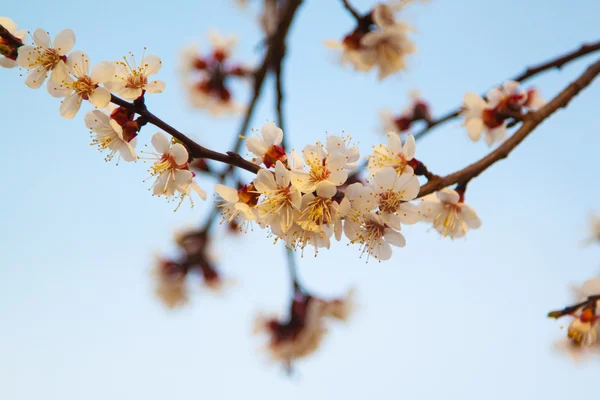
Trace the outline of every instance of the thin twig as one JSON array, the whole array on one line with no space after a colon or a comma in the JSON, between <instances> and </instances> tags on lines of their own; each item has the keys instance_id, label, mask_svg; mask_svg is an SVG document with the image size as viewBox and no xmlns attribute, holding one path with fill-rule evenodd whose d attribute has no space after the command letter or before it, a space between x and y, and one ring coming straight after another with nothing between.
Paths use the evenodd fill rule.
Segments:
<instances>
[{"instance_id":1,"label":"thin twig","mask_svg":"<svg viewBox=\"0 0 600 400\"><path fill-rule=\"evenodd\" d=\"M600 50L600 41L582 45L578 49L556 58L533 67L529 67L522 73L508 80L519 82L522 82L542 72L556 68L560 69L566 64L590 53ZM460 107L435 120L424 128L412 135L417 139L423 137L435 127L459 116L461 111Z\"/></svg>"},{"instance_id":2,"label":"thin twig","mask_svg":"<svg viewBox=\"0 0 600 400\"><path fill-rule=\"evenodd\" d=\"M362 19L362 17L358 11L350 4L348 0L342 0L343 5L346 10L356 19L357 23L361 23Z\"/></svg>"},{"instance_id":3,"label":"thin twig","mask_svg":"<svg viewBox=\"0 0 600 400\"><path fill-rule=\"evenodd\" d=\"M462 182L467 182L476 177L496 162L507 157L512 151L519 144L541 123L559 109L566 107L573 98L582 90L589 85L600 72L600 60L593 64L577 79L555 97L548 103L537 111L526 114L523 118L523 123L519 129L508 139L495 150L483 158L461 170L453 173L446 176L431 180L421 187L418 197L422 197L429 194L454 184L458 184Z\"/></svg>"}]
</instances>

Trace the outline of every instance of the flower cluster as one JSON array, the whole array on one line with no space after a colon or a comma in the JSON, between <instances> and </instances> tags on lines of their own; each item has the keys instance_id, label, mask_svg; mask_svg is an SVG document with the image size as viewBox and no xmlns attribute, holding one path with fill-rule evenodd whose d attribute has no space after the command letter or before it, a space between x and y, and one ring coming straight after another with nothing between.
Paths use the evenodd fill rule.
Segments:
<instances>
[{"instance_id":1,"label":"flower cluster","mask_svg":"<svg viewBox=\"0 0 600 400\"><path fill-rule=\"evenodd\" d=\"M242 65L229 65L231 53L236 43L236 37L220 37L215 33L211 33L210 38L213 48L212 53L206 56L199 56L199 52L196 46L188 46L182 53L181 59L182 67L182 79L191 105L196 108L205 109L214 115L241 112L244 108L233 101L228 82L230 77L244 77L250 75L252 71Z\"/></svg>"},{"instance_id":2,"label":"flower cluster","mask_svg":"<svg viewBox=\"0 0 600 400\"><path fill-rule=\"evenodd\" d=\"M526 110L534 110L542 106L544 102L537 90L533 88L526 91L521 89L518 82L508 81L501 87L494 88L488 92L485 99L473 92L466 93L463 100L464 104L463 108L464 124L471 140L478 141L485 131L485 142L490 146L505 139L507 135L507 128L508 120L520 116Z\"/></svg>"},{"instance_id":3,"label":"flower cluster","mask_svg":"<svg viewBox=\"0 0 600 400\"><path fill-rule=\"evenodd\" d=\"M157 257L153 271L156 286L155 291L157 295L166 306L170 308L178 307L187 303L189 298L189 283L187 278L192 272L200 275L205 286L214 291L220 291L226 282L219 274L215 266L216 258L211 248L211 242L205 231L189 230L176 234L175 240L181 252L180 258L172 259Z\"/></svg>"},{"instance_id":4,"label":"flower cluster","mask_svg":"<svg viewBox=\"0 0 600 400\"><path fill-rule=\"evenodd\" d=\"M289 248L302 250L310 244L317 254L319 248L329 248L332 236L339 241L344 234L351 243L359 243L361 253L379 260L388 260L393 252L391 246L404 247L406 242L400 231L402 225L416 223L421 220L433 223L437 230L445 236L462 237L468 229L479 228L480 222L473 209L464 204L462 195L449 189L439 192L437 201L428 198L419 205L411 203L419 195L420 185L414 170L422 170L420 162L414 158L416 148L414 138L410 135L403 145L397 134L389 133L387 146L379 145L369 159L368 167L370 176L366 183L358 182L348 184L349 172L356 169L360 155L358 149L350 144L350 138L330 135L324 144L320 142L305 146L301 155L294 151L287 155L279 145L284 133L271 122L262 127L261 135L246 139L250 151L255 155L254 162L267 167L260 170L252 183L237 190L221 185L216 186L222 200L219 205L224 221L231 222L241 219L246 230L254 221L262 228L268 228L275 237L284 241Z\"/></svg>"},{"instance_id":5,"label":"flower cluster","mask_svg":"<svg viewBox=\"0 0 600 400\"><path fill-rule=\"evenodd\" d=\"M593 353L600 354L600 277L586 281L581 287L576 286L572 288L575 300L580 303L573 306L568 307L562 310L550 312L548 316L552 318L559 318L566 316L573 318L567 330L567 339L557 342L556 346L559 350L567 352L576 359Z\"/></svg>"},{"instance_id":6,"label":"flower cluster","mask_svg":"<svg viewBox=\"0 0 600 400\"><path fill-rule=\"evenodd\" d=\"M345 297L330 300L326 300L309 294L296 287L287 320L283 321L276 317L256 316L254 334L261 333L268 335L268 343L266 349L273 361L284 363L289 369L293 361L308 356L317 350L327 333L328 329L328 323L332 320L347 321L352 311L354 300L354 291L350 290Z\"/></svg>"},{"instance_id":7,"label":"flower cluster","mask_svg":"<svg viewBox=\"0 0 600 400\"><path fill-rule=\"evenodd\" d=\"M394 5L390 5L381 3L376 5L370 13L360 19L355 29L340 42L332 40L324 42L327 46L341 51L341 64L349 64L359 71L369 71L376 66L379 70L378 76L381 81L391 75L406 68L406 56L416 52L416 47L407 34L413 30L409 25L396 21L394 14L410 1L405 1Z\"/></svg>"},{"instance_id":8,"label":"flower cluster","mask_svg":"<svg viewBox=\"0 0 600 400\"><path fill-rule=\"evenodd\" d=\"M381 110L379 115L382 123L382 127L381 131L386 134L390 132L399 133L407 132L411 127L414 122L423 121L428 125L433 122L428 103L422 99L419 92L415 90L410 91L411 104L402 111L400 115L396 115L388 108Z\"/></svg>"}]
</instances>

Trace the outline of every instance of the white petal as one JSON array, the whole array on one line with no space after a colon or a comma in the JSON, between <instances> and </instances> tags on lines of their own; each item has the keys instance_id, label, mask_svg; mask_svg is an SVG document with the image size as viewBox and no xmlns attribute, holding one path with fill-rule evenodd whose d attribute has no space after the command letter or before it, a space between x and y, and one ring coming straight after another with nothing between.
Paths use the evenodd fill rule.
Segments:
<instances>
[{"instance_id":1,"label":"white petal","mask_svg":"<svg viewBox=\"0 0 600 400\"><path fill-rule=\"evenodd\" d=\"M402 203L399 207L397 214L402 224L411 225L416 223L421 220L421 214L418 206L414 204L410 203Z\"/></svg>"},{"instance_id":2,"label":"white petal","mask_svg":"<svg viewBox=\"0 0 600 400\"><path fill-rule=\"evenodd\" d=\"M61 83L69 78L68 75L68 70L66 64L61 60L55 65L54 69L52 69L50 77L52 80L58 83Z\"/></svg>"},{"instance_id":3,"label":"white petal","mask_svg":"<svg viewBox=\"0 0 600 400\"><path fill-rule=\"evenodd\" d=\"M194 182L192 181L190 184L190 188L196 192L202 200L206 200L207 196L206 192L198 185Z\"/></svg>"},{"instance_id":4,"label":"white petal","mask_svg":"<svg viewBox=\"0 0 600 400\"><path fill-rule=\"evenodd\" d=\"M2 17L4 16L0 17L0 25L1 25L10 32L14 34L13 32L16 30L16 26L15 22L11 19L7 17Z\"/></svg>"},{"instance_id":5,"label":"white petal","mask_svg":"<svg viewBox=\"0 0 600 400\"><path fill-rule=\"evenodd\" d=\"M88 55L82 51L73 51L67 59L67 63L68 71L76 77L80 77L87 76L89 72L89 65L90 63Z\"/></svg>"},{"instance_id":6,"label":"white petal","mask_svg":"<svg viewBox=\"0 0 600 400\"><path fill-rule=\"evenodd\" d=\"M70 119L74 117L77 113L81 105L82 99L80 95L74 93L66 97L62 102L60 108L60 113L62 117Z\"/></svg>"},{"instance_id":7,"label":"white petal","mask_svg":"<svg viewBox=\"0 0 600 400\"><path fill-rule=\"evenodd\" d=\"M504 95L500 89L496 88L494 88L488 92L486 96L487 100L487 107L492 108L496 106L501 101L504 96Z\"/></svg>"},{"instance_id":8,"label":"white petal","mask_svg":"<svg viewBox=\"0 0 600 400\"><path fill-rule=\"evenodd\" d=\"M510 95L513 94L517 94L519 91L519 83L515 81L505 81L503 85L503 89L505 93Z\"/></svg>"},{"instance_id":9,"label":"white petal","mask_svg":"<svg viewBox=\"0 0 600 400\"><path fill-rule=\"evenodd\" d=\"M104 127L109 124L109 116L106 114L98 110L89 111L85 116L84 120L86 127L94 131L101 127Z\"/></svg>"},{"instance_id":10,"label":"white petal","mask_svg":"<svg viewBox=\"0 0 600 400\"><path fill-rule=\"evenodd\" d=\"M264 144L264 142L261 138L257 137L251 137L246 139L246 145L249 151L256 155L261 157L266 153L267 149L267 148Z\"/></svg>"},{"instance_id":11,"label":"white petal","mask_svg":"<svg viewBox=\"0 0 600 400\"><path fill-rule=\"evenodd\" d=\"M102 87L98 87L89 95L89 102L94 106L98 108L105 108L110 102L111 98L111 94L106 88Z\"/></svg>"},{"instance_id":12,"label":"white petal","mask_svg":"<svg viewBox=\"0 0 600 400\"><path fill-rule=\"evenodd\" d=\"M0 67L7 68L14 68L16 65L17 67L17 62L14 60L4 57L0 57Z\"/></svg>"},{"instance_id":13,"label":"white petal","mask_svg":"<svg viewBox=\"0 0 600 400\"><path fill-rule=\"evenodd\" d=\"M128 143L123 141L120 147L119 148L119 152L122 159L127 162L133 162L137 161L137 159L135 151L131 143Z\"/></svg>"},{"instance_id":14,"label":"white petal","mask_svg":"<svg viewBox=\"0 0 600 400\"><path fill-rule=\"evenodd\" d=\"M65 97L72 93L74 91L71 89L66 87L62 84L57 83L51 80L48 80L47 85L47 89L49 93L52 97L59 98Z\"/></svg>"},{"instance_id":15,"label":"white petal","mask_svg":"<svg viewBox=\"0 0 600 400\"><path fill-rule=\"evenodd\" d=\"M261 169L257 174L256 178L254 180L254 184L258 192L265 194L266 193L270 193L277 189L277 185L274 178L273 174L269 171L265 169Z\"/></svg>"},{"instance_id":16,"label":"white petal","mask_svg":"<svg viewBox=\"0 0 600 400\"><path fill-rule=\"evenodd\" d=\"M385 241L381 240L376 246L375 248L371 250L371 254L377 259L381 261L385 261L390 259L392 254L392 250L390 244Z\"/></svg>"},{"instance_id":17,"label":"white petal","mask_svg":"<svg viewBox=\"0 0 600 400\"><path fill-rule=\"evenodd\" d=\"M277 184L281 187L288 187L291 181L290 174L286 167L284 166L282 162L278 160L276 163L275 168L275 173Z\"/></svg>"},{"instance_id":18,"label":"white petal","mask_svg":"<svg viewBox=\"0 0 600 400\"><path fill-rule=\"evenodd\" d=\"M396 181L398 177L397 173L394 168L390 167L386 167L381 169L375 173L374 178L376 184L372 186L376 193L381 193L387 190L393 189Z\"/></svg>"},{"instance_id":19,"label":"white petal","mask_svg":"<svg viewBox=\"0 0 600 400\"><path fill-rule=\"evenodd\" d=\"M403 247L406 245L406 241L404 237L401 233L391 229L387 228L386 228L384 232L384 237L386 241L392 245L399 247Z\"/></svg>"},{"instance_id":20,"label":"white petal","mask_svg":"<svg viewBox=\"0 0 600 400\"><path fill-rule=\"evenodd\" d=\"M170 142L166 135L160 132L158 132L152 136L151 143L158 153L163 154L167 152L169 150L170 146Z\"/></svg>"},{"instance_id":21,"label":"white petal","mask_svg":"<svg viewBox=\"0 0 600 400\"><path fill-rule=\"evenodd\" d=\"M457 204L459 201L460 197L458 193L454 190L446 188L436 192L436 194L440 201L444 202L445 203Z\"/></svg>"},{"instance_id":22,"label":"white petal","mask_svg":"<svg viewBox=\"0 0 600 400\"><path fill-rule=\"evenodd\" d=\"M403 151L402 151L405 157L408 161L412 160L416 151L416 143L414 138L412 134L408 134L406 141L404 144Z\"/></svg>"},{"instance_id":23,"label":"white petal","mask_svg":"<svg viewBox=\"0 0 600 400\"><path fill-rule=\"evenodd\" d=\"M140 97L142 93L142 89L136 88L128 88L124 86L119 90L118 91L113 87L109 87L105 84L109 90L113 91L117 91L117 93L120 96L127 100L134 100Z\"/></svg>"},{"instance_id":24,"label":"white petal","mask_svg":"<svg viewBox=\"0 0 600 400\"><path fill-rule=\"evenodd\" d=\"M480 112L486 105L486 101L477 94L472 92L467 92L463 98L463 102L466 107L470 110L476 112Z\"/></svg>"},{"instance_id":25,"label":"white petal","mask_svg":"<svg viewBox=\"0 0 600 400\"><path fill-rule=\"evenodd\" d=\"M145 86L144 84L144 88L148 93L155 94L162 93L166 87L166 83L162 81L156 80L148 82Z\"/></svg>"},{"instance_id":26,"label":"white petal","mask_svg":"<svg viewBox=\"0 0 600 400\"><path fill-rule=\"evenodd\" d=\"M39 88L44 82L47 76L47 70L38 67L30 72L25 81L25 84L29 87L35 89Z\"/></svg>"},{"instance_id":27,"label":"white petal","mask_svg":"<svg viewBox=\"0 0 600 400\"><path fill-rule=\"evenodd\" d=\"M333 197L337 193L337 189L336 186L327 181L322 181L316 184L316 191L318 196L324 198L329 198Z\"/></svg>"},{"instance_id":28,"label":"white petal","mask_svg":"<svg viewBox=\"0 0 600 400\"><path fill-rule=\"evenodd\" d=\"M171 147L170 152L170 153L174 160L177 165L180 166L186 164L188 160L189 156L189 155L185 147L180 143L176 143Z\"/></svg>"},{"instance_id":29,"label":"white petal","mask_svg":"<svg viewBox=\"0 0 600 400\"><path fill-rule=\"evenodd\" d=\"M467 130L469 136L472 141L478 141L484 128L484 124L482 119L480 118L470 118L465 123Z\"/></svg>"},{"instance_id":30,"label":"white petal","mask_svg":"<svg viewBox=\"0 0 600 400\"><path fill-rule=\"evenodd\" d=\"M408 178L402 185L399 185L398 191L403 191L402 196L401 194L401 199L405 201L409 201L416 198L420 190L420 184L417 177L411 174L406 173L401 175L403 176L398 177L397 183L403 179Z\"/></svg>"},{"instance_id":31,"label":"white petal","mask_svg":"<svg viewBox=\"0 0 600 400\"><path fill-rule=\"evenodd\" d=\"M47 32L41 28L37 28L34 32L33 35L33 39L36 45L41 46L45 48L49 48L50 46L50 38Z\"/></svg>"},{"instance_id":32,"label":"white petal","mask_svg":"<svg viewBox=\"0 0 600 400\"><path fill-rule=\"evenodd\" d=\"M461 217L470 229L476 229L480 227L482 223L476 213L474 209L466 204L462 204L461 209Z\"/></svg>"},{"instance_id":33,"label":"white petal","mask_svg":"<svg viewBox=\"0 0 600 400\"><path fill-rule=\"evenodd\" d=\"M53 46L57 51L59 55L66 55L72 48L75 43L75 36L74 32L70 29L64 29L57 34L53 42Z\"/></svg>"},{"instance_id":34,"label":"white petal","mask_svg":"<svg viewBox=\"0 0 600 400\"><path fill-rule=\"evenodd\" d=\"M273 123L268 123L263 126L261 130L261 134L264 139L265 144L269 146L274 145L278 145L282 142L283 136L283 131Z\"/></svg>"},{"instance_id":35,"label":"white petal","mask_svg":"<svg viewBox=\"0 0 600 400\"><path fill-rule=\"evenodd\" d=\"M113 62L104 61L98 64L93 68L90 76L93 81L99 84L102 84L109 81L113 79L114 77L115 66Z\"/></svg>"},{"instance_id":36,"label":"white petal","mask_svg":"<svg viewBox=\"0 0 600 400\"><path fill-rule=\"evenodd\" d=\"M153 55L146 55L142 60L141 65L144 69L144 75L149 76L155 74L160 70L162 66L162 62L159 56Z\"/></svg>"},{"instance_id":37,"label":"white petal","mask_svg":"<svg viewBox=\"0 0 600 400\"><path fill-rule=\"evenodd\" d=\"M237 203L239 199L238 194L238 192L234 189L221 184L216 184L215 186L215 190L219 195L222 198L229 203Z\"/></svg>"}]
</instances>

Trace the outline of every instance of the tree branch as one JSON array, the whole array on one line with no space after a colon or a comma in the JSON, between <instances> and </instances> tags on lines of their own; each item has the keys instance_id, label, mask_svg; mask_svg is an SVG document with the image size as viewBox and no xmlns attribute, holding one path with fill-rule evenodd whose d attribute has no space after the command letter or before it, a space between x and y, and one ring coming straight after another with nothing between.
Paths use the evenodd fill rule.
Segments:
<instances>
[{"instance_id":1,"label":"tree branch","mask_svg":"<svg viewBox=\"0 0 600 400\"><path fill-rule=\"evenodd\" d=\"M140 104L130 103L114 95L111 95L111 102L139 115L143 117L148 122L165 131L185 145L191 157L196 158L204 158L228 164L231 168L236 167L246 170L253 173L257 173L261 168L257 165L244 159L238 154L233 152L221 153L211 150L202 146L147 110L146 105Z\"/></svg>"},{"instance_id":2,"label":"tree branch","mask_svg":"<svg viewBox=\"0 0 600 400\"><path fill-rule=\"evenodd\" d=\"M560 69L566 64L590 53L600 50L600 41L581 45L578 49L559 57L533 67L529 67L522 73L508 80L519 82L522 82L542 72L556 68ZM460 115L461 108L458 108L437 119L418 132L413 135L416 139L423 137L435 127L453 119Z\"/></svg>"},{"instance_id":3,"label":"tree branch","mask_svg":"<svg viewBox=\"0 0 600 400\"><path fill-rule=\"evenodd\" d=\"M461 170L440 178L430 180L429 182L421 187L418 197L422 197L451 185L456 184L465 183L476 177L496 162L507 157L515 147L521 143L536 127L560 108L565 108L574 97L582 90L589 85L600 72L600 60L593 64L577 79L573 82L546 105L537 111L526 114L523 118L523 123L519 129L508 139L495 150L480 160L472 164Z\"/></svg>"},{"instance_id":4,"label":"tree branch","mask_svg":"<svg viewBox=\"0 0 600 400\"><path fill-rule=\"evenodd\" d=\"M348 0L342 0L342 3L345 9L356 19L357 23L361 24L362 18L362 17L358 11L350 4Z\"/></svg>"}]
</instances>

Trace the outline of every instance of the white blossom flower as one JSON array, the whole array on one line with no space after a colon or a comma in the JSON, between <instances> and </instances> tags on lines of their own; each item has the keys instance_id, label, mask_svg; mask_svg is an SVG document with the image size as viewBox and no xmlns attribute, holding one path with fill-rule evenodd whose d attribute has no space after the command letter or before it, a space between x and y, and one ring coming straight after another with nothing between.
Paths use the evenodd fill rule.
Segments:
<instances>
[{"instance_id":1,"label":"white blossom flower","mask_svg":"<svg viewBox=\"0 0 600 400\"><path fill-rule=\"evenodd\" d=\"M367 251L367 263L370 255L380 261L390 260L392 253L391 245L399 247L404 247L406 243L404 236L396 230L388 226L379 214L371 212L364 214L361 223L356 230L350 230L345 227L345 232L352 243L358 242L361 246L361 257Z\"/></svg>"},{"instance_id":2,"label":"white blossom flower","mask_svg":"<svg viewBox=\"0 0 600 400\"><path fill-rule=\"evenodd\" d=\"M508 106L521 108L527 101L527 94L520 89L518 83L513 81L504 82L503 88L495 88L489 91L486 96L487 100L485 100L475 93L470 92L466 93L463 100L464 104L463 114L465 118L463 125L466 126L469 137L474 141L478 141L484 131L486 135L485 140L489 147L490 146L505 139L507 135L506 118L498 114L498 110Z\"/></svg>"},{"instance_id":3,"label":"white blossom flower","mask_svg":"<svg viewBox=\"0 0 600 400\"><path fill-rule=\"evenodd\" d=\"M186 168L189 156L185 147L179 143L172 144L166 136L162 133L158 132L152 137L151 141L153 146L157 151L153 153L146 153L151 155L150 159L155 161L150 170L151 175L157 177L152 186L153 195L171 197L179 193L179 204L175 211L179 208L186 196L190 198L190 201L193 207L193 202L190 195L191 191L195 191L201 198L202 200L206 200L206 192L199 187L193 180L194 174Z\"/></svg>"},{"instance_id":4,"label":"white blossom flower","mask_svg":"<svg viewBox=\"0 0 600 400\"><path fill-rule=\"evenodd\" d=\"M327 154L323 145L318 141L315 145L307 145L302 152L309 171L301 170L298 165L294 164L294 168L291 172L292 184L304 193L308 193L318 190L325 196L327 192L331 198L337 190L337 186L342 185L348 177L348 173L344 169L346 166L348 159L347 155L338 152Z\"/></svg>"},{"instance_id":5,"label":"white blossom flower","mask_svg":"<svg viewBox=\"0 0 600 400\"><path fill-rule=\"evenodd\" d=\"M257 157L252 158L252 162L258 165L264 163L265 167L269 168L273 166L278 160L284 162L287 158L285 151L281 146L283 138L283 131L272 122L263 125L260 135L246 138L246 144L249 150Z\"/></svg>"},{"instance_id":6,"label":"white blossom flower","mask_svg":"<svg viewBox=\"0 0 600 400\"><path fill-rule=\"evenodd\" d=\"M350 185L345 189L344 198L350 202L350 209L344 217L344 233L348 238L357 237L357 233L360 229L365 215L377 207L377 201L373 189L369 186L364 185L359 182Z\"/></svg>"},{"instance_id":7,"label":"white blossom flower","mask_svg":"<svg viewBox=\"0 0 600 400\"><path fill-rule=\"evenodd\" d=\"M174 262L157 257L152 271L155 281L155 293L166 306L171 309L185 305L188 301L188 291L186 283L186 274Z\"/></svg>"},{"instance_id":8,"label":"white blossom flower","mask_svg":"<svg viewBox=\"0 0 600 400\"><path fill-rule=\"evenodd\" d=\"M221 213L224 219L229 223L239 218L243 220L242 226L246 223L257 220L257 216L255 213L255 207L257 203L258 196L253 185L246 186L239 190L239 191L221 184L215 185L215 190L217 193L224 201L216 207L221 208Z\"/></svg>"},{"instance_id":9,"label":"white blossom flower","mask_svg":"<svg viewBox=\"0 0 600 400\"><path fill-rule=\"evenodd\" d=\"M36 46L26 45L19 48L19 54L17 58L17 64L21 67L31 71L25 81L26 85L32 88L37 89L43 84L47 77L50 72L50 79L56 83L60 83L66 79L68 75L66 64L67 54L72 48L75 42L75 36L72 30L66 29L60 31L52 42L47 32L39 28L34 31L33 38Z\"/></svg>"},{"instance_id":10,"label":"white blossom flower","mask_svg":"<svg viewBox=\"0 0 600 400\"><path fill-rule=\"evenodd\" d=\"M83 100L89 100L90 103L97 108L104 108L110 103L111 95L107 89L98 85L110 80L113 74L114 68L113 64L109 62L104 62L97 65L93 68L91 74L89 74L89 58L86 53L79 51L74 51L68 56L67 63L68 70L76 79L67 76L65 80L60 83L49 81L48 85L48 89L51 95L55 97L66 97L62 102L60 109L61 116L68 118L73 118L79 110L81 104Z\"/></svg>"},{"instance_id":11,"label":"white blossom flower","mask_svg":"<svg viewBox=\"0 0 600 400\"><path fill-rule=\"evenodd\" d=\"M457 191L445 188L424 198L422 202L419 206L424 221L433 223L434 228L445 237L449 236L454 239L463 237L469 229L478 229L481 225L481 221L473 208L462 202L461 197Z\"/></svg>"},{"instance_id":12,"label":"white blossom flower","mask_svg":"<svg viewBox=\"0 0 600 400\"><path fill-rule=\"evenodd\" d=\"M96 134L92 141L92 145L97 145L100 151L108 150L109 154L106 157L106 161L110 161L118 153L120 158L127 162L136 161L137 157L134 149L136 142L135 137L128 140L124 136L123 128L113 119L105 113L99 110L94 110L87 113L84 119L86 126Z\"/></svg>"},{"instance_id":13,"label":"white blossom flower","mask_svg":"<svg viewBox=\"0 0 600 400\"><path fill-rule=\"evenodd\" d=\"M528 90L527 91L527 99L524 105L526 107L533 110L536 110L540 108L546 104L546 101L542 96L539 90L535 89L536 88L532 88Z\"/></svg>"},{"instance_id":14,"label":"white blossom flower","mask_svg":"<svg viewBox=\"0 0 600 400\"><path fill-rule=\"evenodd\" d=\"M14 36L19 39L24 43L26 39L27 30L17 30L17 24L8 17L0 17L0 24ZM12 59L7 57L0 57L0 66L6 68L11 68L16 67L17 63L16 59ZM3 40L4 39L0 38L0 45L3 45Z\"/></svg>"},{"instance_id":15,"label":"white blossom flower","mask_svg":"<svg viewBox=\"0 0 600 400\"><path fill-rule=\"evenodd\" d=\"M188 93L189 102L192 107L209 111L212 116L218 116L234 114L240 114L246 110L246 106L237 103L228 97L226 101L220 97L214 95L212 92L203 90L193 85L186 85L186 90Z\"/></svg>"},{"instance_id":16,"label":"white blossom flower","mask_svg":"<svg viewBox=\"0 0 600 400\"><path fill-rule=\"evenodd\" d=\"M294 300L292 307L292 314L289 321L281 322L275 317L267 317L261 314L256 317L254 325L254 334L262 333L268 335L269 339L265 350L269 353L272 360L278 362L282 362L289 367L293 361L308 356L316 351L327 333L324 317L326 306L325 302L317 298L311 297L303 300Z\"/></svg>"},{"instance_id":17,"label":"white blossom flower","mask_svg":"<svg viewBox=\"0 0 600 400\"><path fill-rule=\"evenodd\" d=\"M398 71L406 68L405 58L408 55L416 52L416 47L413 42L409 39L407 33L411 29L403 24L398 23L390 26L386 26L380 31L372 31L368 33L361 39L360 43L365 49L365 58L379 67L378 79L381 80Z\"/></svg>"},{"instance_id":18,"label":"white blossom flower","mask_svg":"<svg viewBox=\"0 0 600 400\"><path fill-rule=\"evenodd\" d=\"M600 215L591 214L589 218L590 218L590 232L588 238L582 243L585 245L590 244L596 242L596 243L600 243Z\"/></svg>"},{"instance_id":19,"label":"white blossom flower","mask_svg":"<svg viewBox=\"0 0 600 400\"><path fill-rule=\"evenodd\" d=\"M297 218L300 209L301 201L301 195L298 189L291 185L291 180L290 173L280 161L277 161L275 167L275 174L262 168L258 173L254 181L254 185L257 191L264 196L262 200L257 206L260 220L265 224L277 227L284 233L288 232Z\"/></svg>"},{"instance_id":20,"label":"white blossom flower","mask_svg":"<svg viewBox=\"0 0 600 400\"><path fill-rule=\"evenodd\" d=\"M115 62L115 74L112 80L104 83L104 85L107 89L128 100L134 100L140 97L144 91L151 93L162 93L166 85L163 81L155 80L150 81L149 77L159 72L162 66L162 61L157 55L147 55L143 57L139 65L136 65L133 54L131 54L131 62L125 57L120 61Z\"/></svg>"},{"instance_id":21,"label":"white blossom flower","mask_svg":"<svg viewBox=\"0 0 600 400\"><path fill-rule=\"evenodd\" d=\"M374 60L373 53L360 47L360 40L363 36L354 37L353 35L348 35L343 41L331 40L326 40L324 43L326 47L339 52L339 62L344 66L351 65L355 70L365 72L370 71L374 65Z\"/></svg>"},{"instance_id":22,"label":"white blossom flower","mask_svg":"<svg viewBox=\"0 0 600 400\"><path fill-rule=\"evenodd\" d=\"M369 157L368 164L369 173L374 174L378 171L384 168L390 167L394 168L397 174L414 174L414 171L410 164L414 157L416 150L416 143L414 137L409 133L403 146L399 135L393 132L389 132L387 146L380 144L374 147L373 154Z\"/></svg>"},{"instance_id":23,"label":"white blossom flower","mask_svg":"<svg viewBox=\"0 0 600 400\"><path fill-rule=\"evenodd\" d=\"M346 161L344 169L348 170L352 170L356 168L358 164L360 157L360 153L358 147L351 146L350 142L351 138L350 137L332 136L328 136L326 140L326 149L329 154L340 154L346 157Z\"/></svg>"},{"instance_id":24,"label":"white blossom flower","mask_svg":"<svg viewBox=\"0 0 600 400\"><path fill-rule=\"evenodd\" d=\"M416 176L406 173L398 175L394 168L388 167L377 171L373 177L372 187L379 207L381 218L387 226L399 230L402 224L416 224L421 218L419 208L415 205L407 202L414 200L417 196L420 189L420 185Z\"/></svg>"},{"instance_id":25,"label":"white blossom flower","mask_svg":"<svg viewBox=\"0 0 600 400\"><path fill-rule=\"evenodd\" d=\"M343 297L331 300L326 301L325 306L324 312L326 316L345 322L349 319L355 308L355 301L356 293L355 289L350 289L347 294Z\"/></svg>"},{"instance_id":26,"label":"white blossom flower","mask_svg":"<svg viewBox=\"0 0 600 400\"><path fill-rule=\"evenodd\" d=\"M222 61L230 56L231 53L237 42L237 37L233 35L229 36L224 36L214 31L209 32L209 39L211 43L214 53L219 56L215 57L221 60L218 61Z\"/></svg>"}]
</instances>

